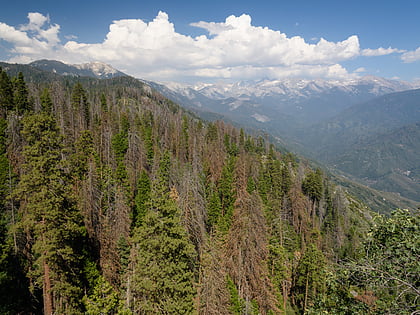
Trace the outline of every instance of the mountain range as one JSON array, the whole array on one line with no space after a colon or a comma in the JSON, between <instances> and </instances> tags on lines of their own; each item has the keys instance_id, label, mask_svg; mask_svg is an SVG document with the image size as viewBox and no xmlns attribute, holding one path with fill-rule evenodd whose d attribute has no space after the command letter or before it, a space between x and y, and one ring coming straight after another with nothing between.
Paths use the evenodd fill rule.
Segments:
<instances>
[{"instance_id":1,"label":"mountain range","mask_svg":"<svg viewBox=\"0 0 420 315\"><path fill-rule=\"evenodd\" d=\"M195 84L169 83L160 83L141 80L175 102L195 112L200 116L208 120L225 119L242 126L248 131L257 129L272 135L282 145L320 161L331 168L342 172L349 177L371 187L400 194L415 201L420 201L419 152L420 90L416 90L419 84L370 76L344 80L300 79L245 81L234 83L199 83ZM48 60L40 60L29 64L33 67L62 75L107 78L126 75L112 67L99 62L80 65L67 65L61 62Z\"/></svg>"},{"instance_id":2,"label":"mountain range","mask_svg":"<svg viewBox=\"0 0 420 315\"><path fill-rule=\"evenodd\" d=\"M111 66L107 64L100 62L92 62L80 64L66 64L62 62L53 60L38 60L30 63L29 65L36 68L66 76L76 76L74 77L84 76L98 78L102 79L107 78L112 78L127 75L117 70Z\"/></svg>"},{"instance_id":3,"label":"mountain range","mask_svg":"<svg viewBox=\"0 0 420 315\"><path fill-rule=\"evenodd\" d=\"M381 95L415 88L417 85L407 82L392 80L370 76L360 78L344 80L319 80L297 79L247 81L232 83L201 84L191 85L172 83L165 83L163 89L161 85L153 84L156 88L166 95L174 97L174 93L179 95L177 97L183 100L187 99L187 105L201 109L210 109L215 112L214 100L223 105L215 108L222 113L234 115L246 112L252 113L251 118L259 122L265 123L276 119L270 113L292 117L295 121L306 125L322 121L335 115L354 104L360 103Z\"/></svg>"}]
</instances>

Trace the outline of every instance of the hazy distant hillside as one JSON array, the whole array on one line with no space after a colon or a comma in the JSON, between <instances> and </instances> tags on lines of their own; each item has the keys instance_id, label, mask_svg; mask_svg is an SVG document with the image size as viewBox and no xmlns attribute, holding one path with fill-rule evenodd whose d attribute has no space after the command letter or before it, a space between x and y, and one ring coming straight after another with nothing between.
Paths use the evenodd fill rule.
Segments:
<instances>
[{"instance_id":1,"label":"hazy distant hillside","mask_svg":"<svg viewBox=\"0 0 420 315\"><path fill-rule=\"evenodd\" d=\"M315 154L317 158L337 168L354 176L365 183L382 190L398 192L411 199L420 200L419 190L420 140L419 126L420 118L420 89L385 95L364 103L356 105L342 112L333 119L321 124L313 126L303 131L298 137L305 147Z\"/></svg>"},{"instance_id":2,"label":"hazy distant hillside","mask_svg":"<svg viewBox=\"0 0 420 315\"><path fill-rule=\"evenodd\" d=\"M388 191L396 191L409 198L420 202L420 122L381 134L374 135L360 140L348 146L342 151L335 153L329 151L323 154L325 161L339 169L363 180L372 187L378 189Z\"/></svg>"}]
</instances>

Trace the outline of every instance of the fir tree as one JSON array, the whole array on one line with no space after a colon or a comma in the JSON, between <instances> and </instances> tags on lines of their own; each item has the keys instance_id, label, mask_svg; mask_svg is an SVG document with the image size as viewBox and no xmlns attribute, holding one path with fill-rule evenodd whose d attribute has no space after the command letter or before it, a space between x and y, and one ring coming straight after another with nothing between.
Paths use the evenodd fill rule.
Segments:
<instances>
[{"instance_id":1,"label":"fir tree","mask_svg":"<svg viewBox=\"0 0 420 315\"><path fill-rule=\"evenodd\" d=\"M143 224L135 229L133 239L135 244L136 254L133 290L135 301L133 308L134 313L139 314L189 314L193 312L195 291L193 284L195 276L194 270L195 254L194 248L188 239L187 233L181 222L180 211L174 200L170 198L168 186L168 157L165 153L161 160L159 174L152 192L149 210L144 217Z\"/></svg>"},{"instance_id":2,"label":"fir tree","mask_svg":"<svg viewBox=\"0 0 420 315\"><path fill-rule=\"evenodd\" d=\"M12 83L7 73L0 68L0 115L1 117L5 117L6 113L6 111L14 109L13 88Z\"/></svg>"},{"instance_id":3,"label":"fir tree","mask_svg":"<svg viewBox=\"0 0 420 315\"><path fill-rule=\"evenodd\" d=\"M18 114L22 114L24 112L28 110L30 110L30 103L28 97L28 91L22 72L19 72L18 77L13 80L14 92L14 103L15 109Z\"/></svg>"},{"instance_id":4,"label":"fir tree","mask_svg":"<svg viewBox=\"0 0 420 315\"><path fill-rule=\"evenodd\" d=\"M133 211L132 222L133 227L137 226L137 227L142 225L145 216L147 212L150 201L151 183L148 175L145 170L141 170L140 177L137 184L137 192L135 198L135 207Z\"/></svg>"},{"instance_id":5,"label":"fir tree","mask_svg":"<svg viewBox=\"0 0 420 315\"><path fill-rule=\"evenodd\" d=\"M41 96L40 97L41 106L42 110L48 113L51 113L53 105L50 95L49 91L46 87L42 92Z\"/></svg>"},{"instance_id":6,"label":"fir tree","mask_svg":"<svg viewBox=\"0 0 420 315\"><path fill-rule=\"evenodd\" d=\"M31 235L32 243L31 251L33 258L33 271L28 275L36 285L43 289L44 311L48 315L54 312L74 314L80 312L80 300L82 293L80 278L82 257L81 252L81 246L85 233L82 218L72 198L66 176L61 167L62 152L61 139L54 119L46 113L39 113L24 118L22 133L27 143L23 153L25 159L24 170L14 196L21 201L21 213L22 219L18 225L27 235Z\"/></svg>"},{"instance_id":7,"label":"fir tree","mask_svg":"<svg viewBox=\"0 0 420 315\"><path fill-rule=\"evenodd\" d=\"M318 202L322 197L323 189L322 174L320 169L319 168L314 172L310 172L305 178L305 179L302 184L302 189L305 194L310 197L310 199L314 202Z\"/></svg>"},{"instance_id":8,"label":"fir tree","mask_svg":"<svg viewBox=\"0 0 420 315\"><path fill-rule=\"evenodd\" d=\"M79 115L79 127L82 129L87 129L90 124L90 105L87 98L86 92L80 82L77 82L73 88L72 94L71 97L71 103L73 108Z\"/></svg>"},{"instance_id":9,"label":"fir tree","mask_svg":"<svg viewBox=\"0 0 420 315\"><path fill-rule=\"evenodd\" d=\"M313 244L310 243L298 265L296 272L297 272L296 277L295 295L296 299L302 310L306 311L309 305L315 298L317 293L324 289L325 277L325 258L322 252Z\"/></svg>"}]
</instances>

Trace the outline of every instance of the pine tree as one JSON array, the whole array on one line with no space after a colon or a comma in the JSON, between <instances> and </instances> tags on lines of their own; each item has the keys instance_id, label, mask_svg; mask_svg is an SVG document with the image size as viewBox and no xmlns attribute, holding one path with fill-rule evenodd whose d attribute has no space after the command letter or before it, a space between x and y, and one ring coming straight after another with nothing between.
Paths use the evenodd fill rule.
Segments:
<instances>
[{"instance_id":1,"label":"pine tree","mask_svg":"<svg viewBox=\"0 0 420 315\"><path fill-rule=\"evenodd\" d=\"M73 88L71 98L71 102L73 109L79 115L78 123L80 129L87 129L90 124L90 105L87 98L86 92L80 82L77 82Z\"/></svg>"},{"instance_id":2,"label":"pine tree","mask_svg":"<svg viewBox=\"0 0 420 315\"><path fill-rule=\"evenodd\" d=\"M4 72L0 66L0 117L5 117L6 113L6 111L14 109L13 88L12 83L10 79L10 78L5 71Z\"/></svg>"},{"instance_id":3,"label":"pine tree","mask_svg":"<svg viewBox=\"0 0 420 315\"><path fill-rule=\"evenodd\" d=\"M11 223L13 223L15 214L10 202L7 201L10 191L13 178L11 175L11 168L9 160L7 156L6 130L7 124L6 120L0 117L0 314L11 314L26 313L30 312L28 307L32 301L29 289L29 284L23 271L23 264L16 251L16 238L12 237L10 230Z\"/></svg>"},{"instance_id":4,"label":"pine tree","mask_svg":"<svg viewBox=\"0 0 420 315\"><path fill-rule=\"evenodd\" d=\"M314 202L318 202L322 197L323 189L322 174L320 169L319 168L314 172L310 172L305 178L305 179L302 184L302 189L305 194L310 197L310 199Z\"/></svg>"},{"instance_id":5,"label":"pine tree","mask_svg":"<svg viewBox=\"0 0 420 315\"><path fill-rule=\"evenodd\" d=\"M142 225L145 216L147 212L150 201L151 183L148 175L145 170L141 171L137 186L137 192L135 198L135 207L133 211L132 220L132 227L138 227Z\"/></svg>"},{"instance_id":6,"label":"pine tree","mask_svg":"<svg viewBox=\"0 0 420 315\"><path fill-rule=\"evenodd\" d=\"M41 106L42 110L48 113L51 113L53 105L50 95L49 91L46 87L42 92L41 96L40 97Z\"/></svg>"},{"instance_id":7,"label":"pine tree","mask_svg":"<svg viewBox=\"0 0 420 315\"><path fill-rule=\"evenodd\" d=\"M133 242L135 243L135 264L133 290L135 301L133 308L134 313L139 314L189 314L193 312L195 291L193 284L195 276L195 254L194 247L188 239L187 233L181 222L180 211L174 200L170 198L168 186L168 156L166 153L161 160L158 177L152 191L149 210L144 217L143 224L134 230Z\"/></svg>"},{"instance_id":8,"label":"pine tree","mask_svg":"<svg viewBox=\"0 0 420 315\"><path fill-rule=\"evenodd\" d=\"M19 72L19 73L16 79L15 77L13 81L14 91L14 103L15 109L18 114L21 114L28 110L30 110L30 106L28 91L22 72Z\"/></svg>"},{"instance_id":9,"label":"pine tree","mask_svg":"<svg viewBox=\"0 0 420 315\"><path fill-rule=\"evenodd\" d=\"M309 244L302 258L299 262L296 272L295 293L296 299L302 310L306 311L309 305L314 299L317 293L324 289L325 277L325 258L322 252L313 244Z\"/></svg>"},{"instance_id":10,"label":"pine tree","mask_svg":"<svg viewBox=\"0 0 420 315\"><path fill-rule=\"evenodd\" d=\"M218 187L219 194L221 207L221 214L218 221L218 228L223 232L227 232L229 229L232 223L233 214L234 210L234 204L236 199L236 195L234 189L233 182L234 184L234 177L233 175L235 163L235 157L230 157L226 164L223 168L221 178Z\"/></svg>"},{"instance_id":11,"label":"pine tree","mask_svg":"<svg viewBox=\"0 0 420 315\"><path fill-rule=\"evenodd\" d=\"M95 286L92 294L88 297L84 297L84 303L86 307L86 314L89 315L112 314L117 314L121 307L119 298L118 294L110 284L101 276L100 276Z\"/></svg>"},{"instance_id":12,"label":"pine tree","mask_svg":"<svg viewBox=\"0 0 420 315\"><path fill-rule=\"evenodd\" d=\"M31 273L28 275L36 285L43 289L44 309L44 314L59 313L79 313L82 290L80 279L82 254L81 249L85 233L82 218L71 197L70 188L66 175L61 167L62 153L61 138L54 119L44 112L24 117L22 133L27 143L23 153L25 160L19 184L13 195L21 201L21 213L22 219L18 225L32 240L31 254L34 260Z\"/></svg>"}]
</instances>

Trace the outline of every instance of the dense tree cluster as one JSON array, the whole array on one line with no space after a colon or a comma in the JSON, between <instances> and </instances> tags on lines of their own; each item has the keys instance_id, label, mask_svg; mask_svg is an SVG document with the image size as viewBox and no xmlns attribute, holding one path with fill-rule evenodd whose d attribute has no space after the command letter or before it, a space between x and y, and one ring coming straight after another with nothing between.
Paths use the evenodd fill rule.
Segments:
<instances>
[{"instance_id":1,"label":"dense tree cluster","mask_svg":"<svg viewBox=\"0 0 420 315\"><path fill-rule=\"evenodd\" d=\"M22 74L13 79L0 70L0 311L5 314L282 314L319 314L321 310L333 314L379 314L387 308L408 313L414 309L419 296L418 237L418 217L400 211L387 220L382 217L364 242L369 226L369 211L341 188L332 184L319 168L314 171L291 154L281 154L262 137L252 136L221 121L205 123L135 79L123 77L108 80L63 78L57 80L26 83Z\"/></svg>"}]
</instances>

